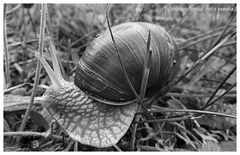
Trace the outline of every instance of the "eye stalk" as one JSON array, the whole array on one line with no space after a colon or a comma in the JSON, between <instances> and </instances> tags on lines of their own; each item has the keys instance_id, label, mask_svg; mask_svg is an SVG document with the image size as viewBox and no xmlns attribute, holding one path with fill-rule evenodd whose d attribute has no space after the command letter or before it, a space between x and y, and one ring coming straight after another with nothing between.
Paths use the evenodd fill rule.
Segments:
<instances>
[{"instance_id":1,"label":"eye stalk","mask_svg":"<svg viewBox=\"0 0 240 155\"><path fill-rule=\"evenodd\" d=\"M61 85L60 81L64 80L60 69L57 57L57 52L50 38L49 37L45 38L47 39L47 44L50 48L50 52L51 58L53 65L53 70L43 57L41 57L37 52L35 55L40 61L42 64L48 75L49 76L54 89L60 89Z\"/></svg>"},{"instance_id":2,"label":"eye stalk","mask_svg":"<svg viewBox=\"0 0 240 155\"><path fill-rule=\"evenodd\" d=\"M53 65L54 72L56 76L57 76L59 80L63 80L63 78L60 68L60 64L59 66L57 55L57 51L50 38L51 37L47 37L46 40L47 45L50 47L50 53Z\"/></svg>"}]
</instances>

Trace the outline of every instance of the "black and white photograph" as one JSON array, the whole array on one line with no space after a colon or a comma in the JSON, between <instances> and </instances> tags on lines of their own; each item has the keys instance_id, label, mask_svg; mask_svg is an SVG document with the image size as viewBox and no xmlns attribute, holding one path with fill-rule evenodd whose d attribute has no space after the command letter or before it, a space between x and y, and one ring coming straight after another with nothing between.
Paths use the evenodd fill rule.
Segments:
<instances>
[{"instance_id":1,"label":"black and white photograph","mask_svg":"<svg viewBox=\"0 0 240 155\"><path fill-rule=\"evenodd\" d=\"M86 1L71 3L46 3L2 3L2 61L3 95L2 118L3 130L2 148L3 152L110 152L237 152L237 3L226 2L222 3L170 3L166 1L137 3L130 2L126 3L90 3Z\"/></svg>"}]
</instances>

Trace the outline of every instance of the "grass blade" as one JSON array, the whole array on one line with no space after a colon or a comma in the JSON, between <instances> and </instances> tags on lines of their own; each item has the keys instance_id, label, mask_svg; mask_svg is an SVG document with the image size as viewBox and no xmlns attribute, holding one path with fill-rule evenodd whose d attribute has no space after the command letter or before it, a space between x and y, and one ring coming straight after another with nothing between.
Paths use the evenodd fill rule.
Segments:
<instances>
[{"instance_id":1,"label":"grass blade","mask_svg":"<svg viewBox=\"0 0 240 155\"><path fill-rule=\"evenodd\" d=\"M30 102L26 111L21 125L19 131L23 131L25 128L28 118L29 114L30 114L34 99L35 93L36 93L36 89L39 82L40 73L41 69L41 65L39 60L37 60L37 67L35 76L35 80L33 90L31 96ZM41 17L40 34L39 46L38 53L41 57L42 56L44 45L44 37L46 22L46 16L47 4L42 4L41 7ZM17 139L17 143L21 142L20 141L20 139Z\"/></svg>"},{"instance_id":2,"label":"grass blade","mask_svg":"<svg viewBox=\"0 0 240 155\"><path fill-rule=\"evenodd\" d=\"M6 88L10 87L11 86L10 71L9 60L7 40L7 25L6 16L7 16L6 12L7 8L7 4L4 4L4 17L3 22L4 30L3 28L4 42L4 47L5 63L5 74Z\"/></svg>"},{"instance_id":3,"label":"grass blade","mask_svg":"<svg viewBox=\"0 0 240 155\"><path fill-rule=\"evenodd\" d=\"M235 71L236 70L236 66L235 66L224 79L219 85L216 90L215 90L211 96L208 100L205 107L201 109L205 109L206 106L207 108L210 102L215 96L218 91L225 83L229 78Z\"/></svg>"}]
</instances>

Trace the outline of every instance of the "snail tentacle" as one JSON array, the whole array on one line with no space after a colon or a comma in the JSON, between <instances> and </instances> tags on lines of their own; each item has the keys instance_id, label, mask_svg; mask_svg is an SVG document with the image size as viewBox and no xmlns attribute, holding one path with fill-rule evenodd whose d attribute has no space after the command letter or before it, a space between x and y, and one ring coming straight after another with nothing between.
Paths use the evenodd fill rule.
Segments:
<instances>
[{"instance_id":1,"label":"snail tentacle","mask_svg":"<svg viewBox=\"0 0 240 155\"><path fill-rule=\"evenodd\" d=\"M49 49L53 65L54 72L55 74L60 80L63 79L62 72L61 74L60 66L58 62L57 55L57 51L50 38L51 37L47 37L46 40L48 45L50 49Z\"/></svg>"},{"instance_id":2,"label":"snail tentacle","mask_svg":"<svg viewBox=\"0 0 240 155\"><path fill-rule=\"evenodd\" d=\"M44 58L43 58L38 54L36 53L35 55L39 60L45 69L50 79L52 84L55 89L59 89L60 87L60 82L56 75L52 69L49 65Z\"/></svg>"}]
</instances>

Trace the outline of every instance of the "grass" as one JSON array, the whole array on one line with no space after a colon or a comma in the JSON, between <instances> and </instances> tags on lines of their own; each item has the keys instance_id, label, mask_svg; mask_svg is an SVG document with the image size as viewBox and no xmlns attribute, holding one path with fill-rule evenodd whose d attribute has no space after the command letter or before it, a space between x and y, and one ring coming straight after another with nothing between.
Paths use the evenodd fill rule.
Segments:
<instances>
[{"instance_id":1,"label":"grass","mask_svg":"<svg viewBox=\"0 0 240 155\"><path fill-rule=\"evenodd\" d=\"M109 18L111 25L116 25L124 22L139 21L154 23L162 26L174 37L178 45L181 62L179 66L180 72L176 77L174 82L167 88L168 92L165 96L157 95L147 101L146 109L151 113L150 117L143 111L137 114L138 118L123 138L115 146L101 149L83 145L72 140L62 131L58 124L53 123L52 127L51 136L46 138L33 135L42 135L48 130L36 121L36 116L30 113L24 116L31 116L26 123L26 127L19 144L16 144L16 138L4 135L4 151L21 151L19 150L38 151L128 151L131 144L132 150L145 151L174 151L223 150L221 143L232 142L234 147L236 139L236 97L236 18L235 11L215 12L193 11L198 7L203 9L212 8L234 8L235 4L113 4L109 9ZM5 8L4 49L4 58L5 64L4 68L6 89L5 94L13 94L14 98L21 94L30 98L33 102L33 96L41 96L45 90L35 85L38 81L35 58L35 52L42 48L42 44L36 44L42 40L43 28L40 11L41 5L36 3L28 8L18 4L7 4ZM49 15L46 20L47 33L55 42L62 70L67 78L71 81L79 61L85 49L97 35L108 28L105 14L106 10L106 4L91 5L85 4L70 5L64 4L48 4ZM4 111L4 129L14 135L20 128L25 112L16 108L11 111ZM39 73L39 84L44 85L50 85L49 78L43 69ZM51 61L44 48L43 55L46 60ZM176 11L169 9L178 7L183 9ZM35 133L23 136L30 131ZM44 115L40 109L37 113ZM28 109L27 103L23 105Z\"/></svg>"}]
</instances>

